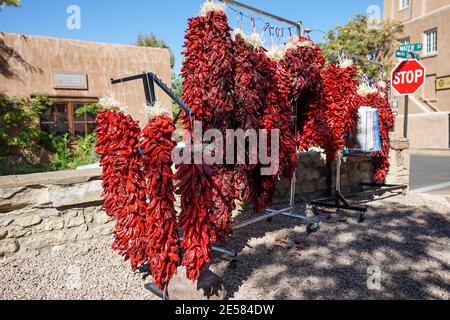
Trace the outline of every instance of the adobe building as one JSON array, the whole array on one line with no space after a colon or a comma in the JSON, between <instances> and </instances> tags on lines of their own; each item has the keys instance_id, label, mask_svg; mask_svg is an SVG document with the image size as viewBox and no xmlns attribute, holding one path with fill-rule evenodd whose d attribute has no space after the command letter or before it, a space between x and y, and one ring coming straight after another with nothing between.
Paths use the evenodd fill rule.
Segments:
<instances>
[{"instance_id":1,"label":"adobe building","mask_svg":"<svg viewBox=\"0 0 450 320\"><path fill-rule=\"evenodd\" d=\"M60 134L69 133L71 137L89 133L95 128L94 119L88 115L78 118L74 114L75 110L85 104L98 101L99 97L113 95L119 101L124 101L129 107L128 112L136 119L145 125L145 119L143 108L145 101L145 95L142 81L137 81L111 86L110 80L138 74L144 72L155 72L169 87L171 80L170 51L166 49L141 47L135 46L80 41L10 33L0 33L0 93L10 97L23 98L31 98L38 95L46 95L53 99L55 104L51 109L44 112L41 122L41 126L44 130ZM169 97L157 90L156 94L158 99L172 112L172 103Z\"/></svg>"},{"instance_id":2,"label":"adobe building","mask_svg":"<svg viewBox=\"0 0 450 320\"><path fill-rule=\"evenodd\" d=\"M384 0L384 19L393 19L403 22L404 31L400 38L403 44L423 43L423 51L417 53L421 56L421 61L428 71L425 84L416 94L410 98L409 109L409 124L408 135L413 149L450 149L450 143L450 8L450 0ZM403 132L404 97L399 97L399 116L397 120L397 132Z\"/></svg>"}]
</instances>

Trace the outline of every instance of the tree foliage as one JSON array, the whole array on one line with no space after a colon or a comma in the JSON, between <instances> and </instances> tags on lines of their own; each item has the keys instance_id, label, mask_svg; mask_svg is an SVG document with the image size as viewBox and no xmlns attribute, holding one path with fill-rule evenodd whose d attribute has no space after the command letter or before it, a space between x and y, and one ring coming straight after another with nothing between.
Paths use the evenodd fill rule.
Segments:
<instances>
[{"instance_id":1,"label":"tree foliage","mask_svg":"<svg viewBox=\"0 0 450 320\"><path fill-rule=\"evenodd\" d=\"M181 76L177 75L174 73L172 73L172 89L177 96L181 99L183 94L182 80ZM181 109L178 104L177 105L174 101L173 106L173 111L174 123L178 123L180 112L181 114Z\"/></svg>"},{"instance_id":2,"label":"tree foliage","mask_svg":"<svg viewBox=\"0 0 450 320\"><path fill-rule=\"evenodd\" d=\"M8 6L12 6L16 7L20 6L21 2L20 0L0 0L0 10L2 6L3 7Z\"/></svg>"},{"instance_id":3,"label":"tree foliage","mask_svg":"<svg viewBox=\"0 0 450 320\"><path fill-rule=\"evenodd\" d=\"M91 104L87 104L79 108L75 111L75 116L79 117L83 117L86 113L87 114L95 116L102 110L102 107L97 103L93 103Z\"/></svg>"},{"instance_id":4,"label":"tree foliage","mask_svg":"<svg viewBox=\"0 0 450 320\"><path fill-rule=\"evenodd\" d=\"M175 57L171 49L166 43L164 40L162 40L158 39L154 33L149 33L151 34L139 34L136 43L137 46L160 48L168 49L170 51L171 59L171 67L172 69L175 65Z\"/></svg>"},{"instance_id":5,"label":"tree foliage","mask_svg":"<svg viewBox=\"0 0 450 320\"><path fill-rule=\"evenodd\" d=\"M397 35L403 31L403 26L400 22L391 20L383 20L373 25L368 17L358 13L354 18L349 21L347 25L339 26L334 29L329 31L325 39L326 42L322 45L325 56L331 61L335 61L342 51L363 57L374 56L374 60L383 64L385 73L391 72L393 66L390 58L391 58L395 49L395 45L399 42ZM363 61L354 61L359 68L360 72L365 74L371 77L378 76L380 72L380 67Z\"/></svg>"},{"instance_id":6,"label":"tree foliage","mask_svg":"<svg viewBox=\"0 0 450 320\"><path fill-rule=\"evenodd\" d=\"M2 146L0 152L0 156L6 156L16 154L22 154L26 156L33 154L36 150L40 148L39 142L44 138L39 126L39 120L42 112L48 108L53 104L52 100L45 96L38 96L32 99L23 99L17 102L4 96L0 96L0 120L1 124L0 129L0 142Z\"/></svg>"},{"instance_id":7,"label":"tree foliage","mask_svg":"<svg viewBox=\"0 0 450 320\"><path fill-rule=\"evenodd\" d=\"M70 142L67 134L63 136L46 133L40 129L40 120L42 113L53 105L53 101L46 96L38 96L31 99L13 99L0 94L0 175L15 174L23 174L55 170L73 169L79 166L98 162L98 156L95 152L96 137L94 133L83 137L77 137L75 141ZM92 104L78 110L78 112L95 114L98 110L98 105Z\"/></svg>"}]
</instances>

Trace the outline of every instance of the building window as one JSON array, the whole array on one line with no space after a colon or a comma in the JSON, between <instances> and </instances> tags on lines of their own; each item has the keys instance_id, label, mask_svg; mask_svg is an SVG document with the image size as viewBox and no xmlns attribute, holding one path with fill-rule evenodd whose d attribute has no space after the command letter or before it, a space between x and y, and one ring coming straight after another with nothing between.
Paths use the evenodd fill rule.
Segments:
<instances>
[{"instance_id":1,"label":"building window","mask_svg":"<svg viewBox=\"0 0 450 320\"><path fill-rule=\"evenodd\" d=\"M54 105L42 113L41 122L41 130L52 134L61 135L68 134L70 139L73 140L77 137L83 137L93 132L96 128L95 121L95 116L89 114L85 114L81 116L76 116L75 111L87 104L91 104L97 101L85 101L81 102L71 101L60 101L56 100Z\"/></svg>"},{"instance_id":2,"label":"building window","mask_svg":"<svg viewBox=\"0 0 450 320\"><path fill-rule=\"evenodd\" d=\"M77 104L73 104L74 118L74 135L77 136L85 136L91 133L95 130L96 126L95 121L95 116L91 114L84 113L84 115L82 116L77 116L75 113L76 110L84 106L86 104L75 103Z\"/></svg>"},{"instance_id":3,"label":"building window","mask_svg":"<svg viewBox=\"0 0 450 320\"><path fill-rule=\"evenodd\" d=\"M401 43L403 45L407 45L411 44L410 39L410 37L407 37L403 39L402 38Z\"/></svg>"},{"instance_id":4,"label":"building window","mask_svg":"<svg viewBox=\"0 0 450 320\"><path fill-rule=\"evenodd\" d=\"M42 113L41 122L41 129L46 132L55 134L62 135L69 132L69 124L68 109L68 105L63 103L56 103L48 109Z\"/></svg>"},{"instance_id":5,"label":"building window","mask_svg":"<svg viewBox=\"0 0 450 320\"><path fill-rule=\"evenodd\" d=\"M425 54L432 54L437 52L438 50L438 40L437 35L438 37L437 30L438 29L435 29L425 32Z\"/></svg>"},{"instance_id":6,"label":"building window","mask_svg":"<svg viewBox=\"0 0 450 320\"><path fill-rule=\"evenodd\" d=\"M403 10L408 8L409 6L409 2L411 1L407 0L399 0L400 2L400 10Z\"/></svg>"}]
</instances>

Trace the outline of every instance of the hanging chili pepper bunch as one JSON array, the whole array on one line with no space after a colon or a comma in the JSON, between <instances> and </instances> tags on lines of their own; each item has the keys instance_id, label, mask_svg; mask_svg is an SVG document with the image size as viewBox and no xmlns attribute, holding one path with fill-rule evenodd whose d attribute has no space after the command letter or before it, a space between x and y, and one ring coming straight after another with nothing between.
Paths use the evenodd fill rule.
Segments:
<instances>
[{"instance_id":1,"label":"hanging chili pepper bunch","mask_svg":"<svg viewBox=\"0 0 450 320\"><path fill-rule=\"evenodd\" d=\"M262 112L265 106L264 91L267 86L266 82L267 76L259 73L267 73L267 70L256 69L261 65L257 63L260 56L256 51L256 48L246 42L245 36L240 29L235 31L236 34L234 42L235 52L235 68L234 77L235 87L234 91L235 107L234 117L236 121L235 126L244 130L259 128L261 122ZM260 79L258 76L262 76Z\"/></svg>"},{"instance_id":2,"label":"hanging chili pepper bunch","mask_svg":"<svg viewBox=\"0 0 450 320\"><path fill-rule=\"evenodd\" d=\"M98 139L96 150L101 157L100 163L103 168L104 208L107 214L116 218L113 249L118 251L126 260L130 260L133 270L147 262L146 249L147 245L146 236L147 232L146 215L146 189L145 182L141 168L141 160L137 145L140 133L139 123L130 117L125 115L116 101L101 99L100 104L109 109L101 111L97 116L96 121L98 127L96 131Z\"/></svg>"},{"instance_id":3,"label":"hanging chili pepper bunch","mask_svg":"<svg viewBox=\"0 0 450 320\"><path fill-rule=\"evenodd\" d=\"M322 72L323 86L327 106L326 115L329 131L329 136L327 145L325 149L328 161L334 161L338 156L339 152L343 149L346 144L346 139L347 133L352 133L356 130L358 119L358 95L356 94L358 83L356 76L356 68L350 64L344 65L336 65L330 62Z\"/></svg>"},{"instance_id":4,"label":"hanging chili pepper bunch","mask_svg":"<svg viewBox=\"0 0 450 320\"><path fill-rule=\"evenodd\" d=\"M280 128L281 139L280 144L280 171L281 175L288 178L292 178L295 173L297 166L297 145L294 130L294 120L295 118L293 110L293 102L289 99L290 89L290 73L279 64L277 64L277 75L276 79L277 87L277 98L279 110L279 114L281 123Z\"/></svg>"},{"instance_id":5,"label":"hanging chili pepper bunch","mask_svg":"<svg viewBox=\"0 0 450 320\"><path fill-rule=\"evenodd\" d=\"M326 120L326 104L324 100L323 87L321 73L324 67L325 60L321 53L321 49L317 46L309 39L305 37L292 38L290 42L286 47L284 56L280 63L283 68L290 73L291 89L290 100L299 105L299 116L297 120L300 129L297 139L298 143L303 150L307 150L311 147L325 147L329 133Z\"/></svg>"},{"instance_id":6,"label":"hanging chili pepper bunch","mask_svg":"<svg viewBox=\"0 0 450 320\"><path fill-rule=\"evenodd\" d=\"M390 167L389 158L391 143L389 133L395 126L395 117L392 111L389 100L389 84L382 80L377 83L379 100L378 106L379 122L382 149L381 152L377 153L374 158L374 163L375 169L374 180L378 183L384 182L388 175Z\"/></svg>"},{"instance_id":7,"label":"hanging chili pepper bunch","mask_svg":"<svg viewBox=\"0 0 450 320\"><path fill-rule=\"evenodd\" d=\"M186 49L183 53L185 57L182 69L183 81L183 100L193 109L196 119L202 121L204 130L218 129L224 133L232 127L234 104L232 93L234 86L233 72L234 66L234 49L227 18L222 6L212 2L207 2L203 7L201 16L190 19L187 32L185 45ZM178 187L178 192L181 196L182 208L180 219L180 226L183 232L183 239L182 246L185 251L182 263L186 267L188 278L195 281L211 259L211 244L217 241L217 232L222 238L230 234L231 213L235 209L233 200L237 186L231 185L235 180L225 179L225 175L233 169L222 166L194 165L182 164L178 169L176 177L179 182ZM186 128L192 130L189 117L185 114L181 116Z\"/></svg>"},{"instance_id":8,"label":"hanging chili pepper bunch","mask_svg":"<svg viewBox=\"0 0 450 320\"><path fill-rule=\"evenodd\" d=\"M181 195L181 203L182 211L179 220L179 227L183 233L182 247L184 250L182 265L186 267L187 273L187 278L193 281L197 280L200 274L211 261L212 250L211 245L217 241L217 238L214 226L214 218L210 211L213 205L213 200L214 194L211 190L215 187L212 178L214 174L212 167L207 165L181 165L178 169L175 178L178 182L177 193Z\"/></svg>"},{"instance_id":9,"label":"hanging chili pepper bunch","mask_svg":"<svg viewBox=\"0 0 450 320\"><path fill-rule=\"evenodd\" d=\"M236 121L234 124L236 129L248 130L253 129L258 132L262 127L263 118L268 108L267 96L273 84L269 83L271 74L269 61L266 56L264 50L253 34L252 36L254 41L249 41L250 37L245 36L240 29L235 31L235 38L234 42L235 50L235 87L234 91L235 105L234 112ZM260 190L261 184L254 179L260 169L260 165L247 163L244 165L236 165L235 172L245 184L239 199L247 200L250 197L253 203L261 199L261 193L265 190ZM245 152L246 159L255 158L259 160L257 149L253 148L249 150L241 150L237 152Z\"/></svg>"},{"instance_id":10,"label":"hanging chili pepper bunch","mask_svg":"<svg viewBox=\"0 0 450 320\"><path fill-rule=\"evenodd\" d=\"M233 87L234 49L231 37L231 29L228 24L227 17L222 6L212 2L206 2L203 7L201 16L189 19L185 45L186 50L182 53L185 58L182 69L183 83L183 99L194 111L197 119L202 121L205 130L213 128L220 129L227 129L231 127L233 110L234 106L232 94ZM189 128L189 117L183 113L182 118L187 128Z\"/></svg>"},{"instance_id":11,"label":"hanging chili pepper bunch","mask_svg":"<svg viewBox=\"0 0 450 320\"><path fill-rule=\"evenodd\" d=\"M260 71L265 76L262 77L264 85L259 93L265 104L262 110L261 115L262 115L258 129L267 131L267 140L265 144L267 148L267 155L271 154L272 149L271 142L271 136L274 130L279 130L281 123L278 113L279 109L276 101L277 97L276 68L276 63L270 59L262 49L254 52L254 56L257 61L255 71ZM278 180L279 170L268 175L263 175L261 171L264 167L261 163L261 159L259 159L258 164L250 173L251 179L251 197L254 212L259 212L271 206L275 192L275 187ZM279 167L279 161L276 165Z\"/></svg>"},{"instance_id":12,"label":"hanging chili pepper bunch","mask_svg":"<svg viewBox=\"0 0 450 320\"><path fill-rule=\"evenodd\" d=\"M146 188L148 199L148 204L146 222L148 226L146 237L148 242L146 254L149 258L151 273L156 284L162 289L167 288L169 282L176 272L178 263L180 262L179 254L179 237L176 229L177 225L177 217L175 207L175 200L173 180L174 176L172 169L173 164L171 154L177 143L171 138L175 128L173 120L163 113L151 119L147 126L142 130L141 137L138 148L143 151L142 163L145 174Z\"/></svg>"},{"instance_id":13,"label":"hanging chili pepper bunch","mask_svg":"<svg viewBox=\"0 0 450 320\"><path fill-rule=\"evenodd\" d=\"M103 182L102 180L103 192L102 196L104 200L103 208L107 215L111 217L115 217L118 209L121 205L118 196L123 195L123 183L124 179L120 169L124 166L125 162L124 159L117 158L114 153L114 149L120 144L116 133L113 137L113 132L119 132L118 126L123 121L124 114L109 110L101 110L96 117L96 123L97 127L95 131L98 141L96 145L96 153L101 156L100 165L102 168L102 172ZM115 165L119 160L122 160L122 164Z\"/></svg>"}]
</instances>

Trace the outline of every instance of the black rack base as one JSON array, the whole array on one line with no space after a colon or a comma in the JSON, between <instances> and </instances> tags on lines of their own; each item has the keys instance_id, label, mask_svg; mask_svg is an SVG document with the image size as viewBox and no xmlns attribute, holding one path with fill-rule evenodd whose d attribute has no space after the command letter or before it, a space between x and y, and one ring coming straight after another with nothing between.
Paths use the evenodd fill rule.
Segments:
<instances>
[{"instance_id":1,"label":"black rack base","mask_svg":"<svg viewBox=\"0 0 450 320\"><path fill-rule=\"evenodd\" d=\"M381 185L372 183L368 184L362 183L361 186L361 192L345 195L339 191L336 191L336 194L332 196L314 200L309 203L313 206L314 213L318 213L318 208L334 208L338 210L345 210L354 211L359 213L359 217L358 222L362 223L365 221L367 212L368 210L367 206L364 206L352 204L349 198L372 196L383 194L387 192L393 192L397 191L405 195L408 185L397 185L387 184ZM367 188L377 188L372 190L364 190Z\"/></svg>"}]
</instances>

